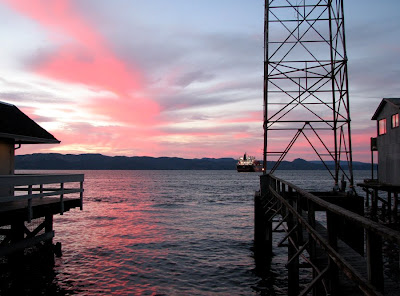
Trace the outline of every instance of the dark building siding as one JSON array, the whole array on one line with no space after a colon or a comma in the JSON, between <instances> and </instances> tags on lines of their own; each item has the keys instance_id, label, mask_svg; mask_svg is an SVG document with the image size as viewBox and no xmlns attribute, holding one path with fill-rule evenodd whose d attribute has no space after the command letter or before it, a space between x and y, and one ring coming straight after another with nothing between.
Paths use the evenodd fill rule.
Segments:
<instances>
[{"instance_id":1,"label":"dark building siding","mask_svg":"<svg viewBox=\"0 0 400 296\"><path fill-rule=\"evenodd\" d=\"M400 127L392 128L391 119L393 114L399 113L399 106L398 106L389 102L382 106L381 110L375 117L378 127L379 120L386 118L386 134L377 136L378 150L378 161L379 165L378 172L378 177L380 182L387 183L395 185L400 185Z\"/></svg>"}]
</instances>

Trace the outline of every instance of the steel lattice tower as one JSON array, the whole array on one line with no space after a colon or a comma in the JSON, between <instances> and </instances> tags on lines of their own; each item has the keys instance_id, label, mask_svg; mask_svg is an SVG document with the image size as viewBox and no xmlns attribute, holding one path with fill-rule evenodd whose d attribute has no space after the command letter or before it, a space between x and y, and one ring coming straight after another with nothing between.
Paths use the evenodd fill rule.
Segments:
<instances>
[{"instance_id":1,"label":"steel lattice tower","mask_svg":"<svg viewBox=\"0 0 400 296\"><path fill-rule=\"evenodd\" d=\"M353 187L351 138L347 62L344 21L343 0L265 0L264 45L265 45L264 82L264 172L267 172L267 160L277 160L276 165L270 169L272 174L288 153L293 151L298 143L307 144L311 153L315 153L329 171L337 186L341 172Z\"/></svg>"}]
</instances>

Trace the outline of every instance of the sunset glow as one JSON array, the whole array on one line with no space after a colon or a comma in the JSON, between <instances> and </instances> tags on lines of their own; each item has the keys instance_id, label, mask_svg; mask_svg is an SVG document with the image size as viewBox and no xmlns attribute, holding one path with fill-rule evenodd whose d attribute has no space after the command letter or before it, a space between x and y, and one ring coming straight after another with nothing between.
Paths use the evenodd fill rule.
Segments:
<instances>
[{"instance_id":1,"label":"sunset glow","mask_svg":"<svg viewBox=\"0 0 400 296\"><path fill-rule=\"evenodd\" d=\"M0 100L15 105L62 142L58 145L24 145L17 154L42 153L99 153L107 155L146 156L174 156L186 158L219 157L238 157L245 152L262 159L263 131L263 77L263 31L264 1L209 1L169 1L167 7L162 0L141 1L65 0L0 0L0 16L6 25L0 28L5 44L0 56ZM396 77L399 67L400 40L392 37L399 35L399 21L395 12L400 6L397 0L392 0L376 9L372 1L353 0L345 3L350 92L354 161L369 161L369 138L376 135L375 123L370 120L381 99L400 96L400 86ZM293 153L288 160L300 157L311 161L317 158L303 141L293 147Z\"/></svg>"}]
</instances>

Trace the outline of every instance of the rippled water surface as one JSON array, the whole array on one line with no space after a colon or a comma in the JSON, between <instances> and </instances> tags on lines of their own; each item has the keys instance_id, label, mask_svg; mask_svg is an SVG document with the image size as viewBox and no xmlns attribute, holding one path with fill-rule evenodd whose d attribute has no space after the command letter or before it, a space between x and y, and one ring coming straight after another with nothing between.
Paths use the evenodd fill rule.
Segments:
<instances>
[{"instance_id":1,"label":"rippled water surface","mask_svg":"<svg viewBox=\"0 0 400 296\"><path fill-rule=\"evenodd\" d=\"M56 259L52 284L57 286L58 294L102 295L285 295L285 275L277 271L285 262L285 256L276 251L272 267L273 279L267 283L256 273L252 250L253 238L253 206L254 192L259 189L259 173L238 173L234 171L78 171L85 174L84 211L75 210L54 217L55 241L62 242L63 256ZM278 175L310 190L329 190L332 184L328 176L320 172L284 171ZM358 178L368 177L368 172L361 172Z\"/></svg>"}]
</instances>

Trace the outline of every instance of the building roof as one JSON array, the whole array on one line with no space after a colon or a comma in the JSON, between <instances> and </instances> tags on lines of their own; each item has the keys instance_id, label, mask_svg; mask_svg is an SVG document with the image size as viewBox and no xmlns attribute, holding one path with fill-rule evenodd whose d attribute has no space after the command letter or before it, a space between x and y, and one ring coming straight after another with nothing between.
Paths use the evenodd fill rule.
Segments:
<instances>
[{"instance_id":1,"label":"building roof","mask_svg":"<svg viewBox=\"0 0 400 296\"><path fill-rule=\"evenodd\" d=\"M395 107L400 109L400 98L383 98L380 104L374 114L372 118L372 120L376 120L379 114L384 107L387 103L392 105Z\"/></svg>"},{"instance_id":2,"label":"building roof","mask_svg":"<svg viewBox=\"0 0 400 296\"><path fill-rule=\"evenodd\" d=\"M0 102L0 138L14 140L16 144L22 144L57 143L61 143L56 138L40 126L21 111L17 107L13 105L2 102Z\"/></svg>"}]
</instances>

